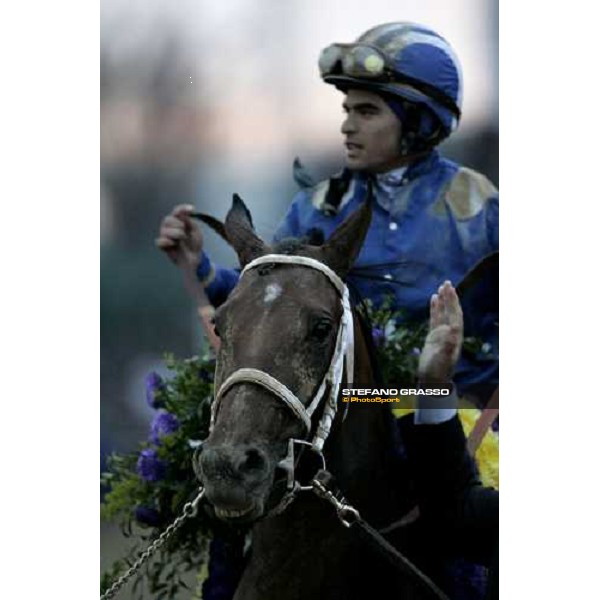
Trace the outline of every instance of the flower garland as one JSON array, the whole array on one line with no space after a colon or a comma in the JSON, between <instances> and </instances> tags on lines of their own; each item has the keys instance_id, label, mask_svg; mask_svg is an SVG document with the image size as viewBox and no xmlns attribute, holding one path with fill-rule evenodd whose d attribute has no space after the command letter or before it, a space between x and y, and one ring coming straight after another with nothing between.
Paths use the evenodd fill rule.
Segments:
<instances>
[{"instance_id":1,"label":"flower garland","mask_svg":"<svg viewBox=\"0 0 600 600\"><path fill-rule=\"evenodd\" d=\"M165 381L157 373L150 373L146 378L146 399L149 406L156 410L147 441L142 443L138 452L122 455L114 454L107 459L107 471L101 475L101 483L107 490L101 506L101 518L119 525L125 536L136 535L139 540L124 559L114 564L101 580L101 594L133 563L141 551L181 514L184 504L196 496L198 485L192 467L192 455L200 440L207 437L213 389L214 360L209 355L179 361L170 356L166 358L167 367L173 372L173 377ZM142 580L146 583L151 593L172 597L185 585L182 578L187 571L199 572L206 561L208 542L212 536L211 523L200 510L197 516L187 520L138 576L134 585L134 595L142 597Z\"/></svg>"}]
</instances>

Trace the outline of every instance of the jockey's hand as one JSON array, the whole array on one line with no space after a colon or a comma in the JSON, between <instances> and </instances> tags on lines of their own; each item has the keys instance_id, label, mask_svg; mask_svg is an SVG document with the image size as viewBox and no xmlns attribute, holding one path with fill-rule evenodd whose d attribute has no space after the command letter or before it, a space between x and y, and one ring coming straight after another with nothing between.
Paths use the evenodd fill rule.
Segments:
<instances>
[{"instance_id":1,"label":"jockey's hand","mask_svg":"<svg viewBox=\"0 0 600 600\"><path fill-rule=\"evenodd\" d=\"M185 271L195 273L200 261L200 256L203 246L203 237L199 227L190 216L196 209L191 205L177 205L171 213L164 218L161 224L158 237L155 242L157 247L164 251L175 264Z\"/></svg>"},{"instance_id":2,"label":"jockey's hand","mask_svg":"<svg viewBox=\"0 0 600 600\"><path fill-rule=\"evenodd\" d=\"M446 281L431 298L429 332L427 336L420 356L418 370L419 380L424 383L437 384L447 384L451 382L454 370L460 355L463 338L463 315L459 300L455 290L450 282Z\"/></svg>"}]
</instances>

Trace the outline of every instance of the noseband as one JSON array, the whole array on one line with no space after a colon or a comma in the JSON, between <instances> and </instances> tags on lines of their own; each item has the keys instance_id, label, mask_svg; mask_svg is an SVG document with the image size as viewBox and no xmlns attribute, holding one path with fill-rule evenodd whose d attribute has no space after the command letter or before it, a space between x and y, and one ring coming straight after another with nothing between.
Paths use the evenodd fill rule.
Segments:
<instances>
[{"instance_id":1,"label":"noseband","mask_svg":"<svg viewBox=\"0 0 600 600\"><path fill-rule=\"evenodd\" d=\"M225 393L239 383L250 383L262 387L285 403L303 424L308 435L312 428L312 416L320 405L324 402L323 412L311 443L312 448L320 453L329 435L332 423L337 411L338 394L345 366L346 370L346 380L350 385L353 381L354 361L354 338L353 319L350 305L348 288L337 274L325 264L308 257L270 254L258 258L247 264L241 274L240 278L249 271L261 265L270 264L279 264L296 265L317 270L324 274L339 294L343 312L339 325L333 354L329 366L314 397L308 402L304 403L285 385L264 371L252 368L241 368L237 370L226 379L216 393L211 412L211 432L215 423L221 401ZM325 390L329 388L329 394L325 396Z\"/></svg>"}]
</instances>

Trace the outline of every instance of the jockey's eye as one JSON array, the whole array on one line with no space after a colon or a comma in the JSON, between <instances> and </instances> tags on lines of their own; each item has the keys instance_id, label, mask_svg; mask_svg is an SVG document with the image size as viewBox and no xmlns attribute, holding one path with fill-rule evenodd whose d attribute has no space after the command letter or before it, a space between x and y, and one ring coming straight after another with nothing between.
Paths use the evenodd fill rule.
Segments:
<instances>
[{"instance_id":1,"label":"jockey's eye","mask_svg":"<svg viewBox=\"0 0 600 600\"><path fill-rule=\"evenodd\" d=\"M311 325L310 332L311 337L319 341L324 341L329 335L333 328L333 324L330 319L323 317L319 317L313 321Z\"/></svg>"}]
</instances>

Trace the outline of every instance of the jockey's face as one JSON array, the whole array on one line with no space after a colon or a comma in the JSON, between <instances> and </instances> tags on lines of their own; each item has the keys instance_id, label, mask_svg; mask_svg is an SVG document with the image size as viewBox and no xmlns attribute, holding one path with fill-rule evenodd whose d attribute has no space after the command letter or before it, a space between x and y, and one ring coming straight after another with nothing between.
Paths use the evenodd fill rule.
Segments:
<instances>
[{"instance_id":1,"label":"jockey's face","mask_svg":"<svg viewBox=\"0 0 600 600\"><path fill-rule=\"evenodd\" d=\"M402 165L403 160L400 154L399 145L401 130L401 123L394 113L382 98L375 93L351 88L347 93L342 107L347 116L342 124L341 131L344 136L344 143L346 150L346 164L351 169L379 173L388 171Z\"/></svg>"}]
</instances>

